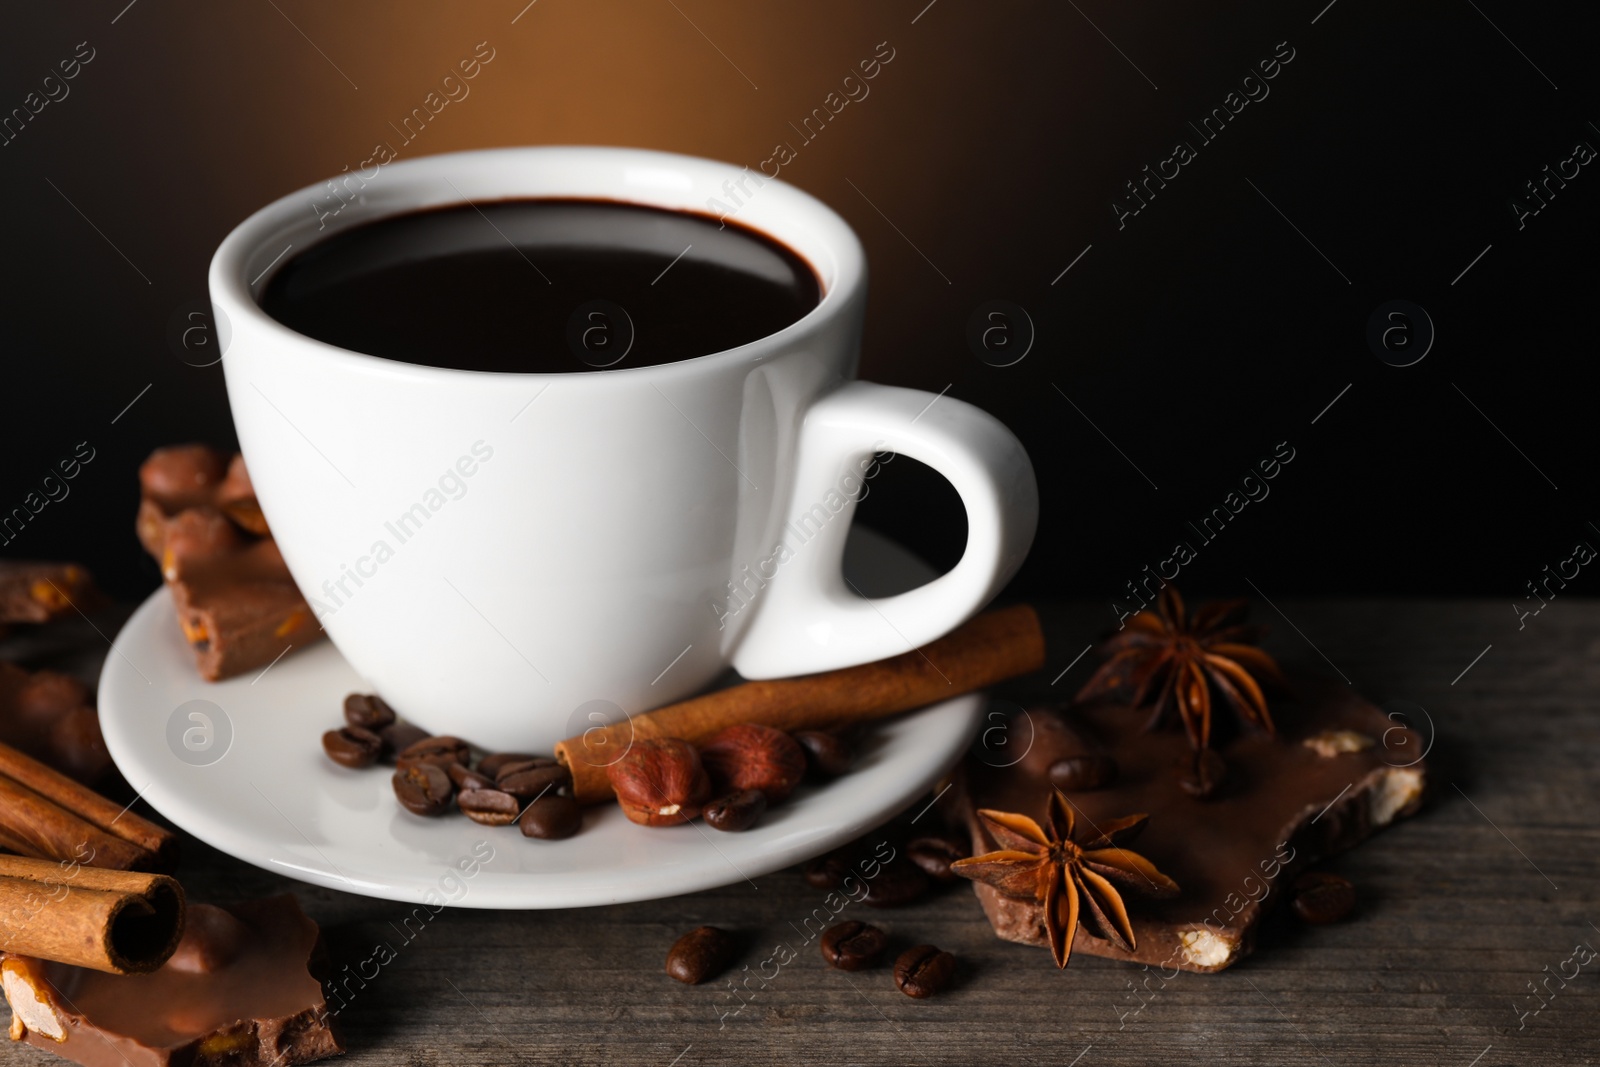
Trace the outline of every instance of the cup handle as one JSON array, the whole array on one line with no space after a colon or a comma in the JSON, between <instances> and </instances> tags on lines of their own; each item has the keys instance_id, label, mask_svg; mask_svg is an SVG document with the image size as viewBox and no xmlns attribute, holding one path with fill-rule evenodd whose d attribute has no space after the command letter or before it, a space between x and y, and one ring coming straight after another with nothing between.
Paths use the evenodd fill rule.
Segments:
<instances>
[{"instance_id":1,"label":"cup handle","mask_svg":"<svg viewBox=\"0 0 1600 1067\"><path fill-rule=\"evenodd\" d=\"M793 495L782 543L767 574L745 577L746 588L758 580L757 611L732 657L732 666L747 679L765 679L836 669L907 652L945 634L979 611L1018 570L1031 544L1038 519L1038 492L1032 464L1018 439L995 417L961 400L911 389L851 380L811 404L801 428ZM953 484L966 510L968 531L964 555L951 571L915 589L886 598L864 599L847 585L841 572L845 540L875 451L908 455L932 467Z\"/></svg>"}]
</instances>

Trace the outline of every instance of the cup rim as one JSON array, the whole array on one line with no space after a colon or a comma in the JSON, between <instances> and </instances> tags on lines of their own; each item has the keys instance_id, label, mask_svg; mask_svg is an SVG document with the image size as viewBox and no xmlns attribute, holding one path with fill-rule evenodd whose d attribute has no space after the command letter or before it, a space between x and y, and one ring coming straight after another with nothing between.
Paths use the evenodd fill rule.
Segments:
<instances>
[{"instance_id":1,"label":"cup rim","mask_svg":"<svg viewBox=\"0 0 1600 1067\"><path fill-rule=\"evenodd\" d=\"M779 242L799 256L816 275L821 293L816 305L784 328L739 346L671 362L631 367L586 368L561 371L486 371L406 362L342 347L302 334L268 315L258 300L288 247L249 280L249 268L268 259L280 240L303 232L318 200L327 200L329 184L347 174L299 188L258 209L232 229L215 250L208 269L208 285L223 355L242 331L269 342L299 346L327 360L353 368L434 379L510 380L611 377L712 368L764 358L828 326L852 301L866 281L865 252L856 233L840 215L821 200L787 182L761 174L757 194L724 219ZM438 153L383 164L377 180L382 182L382 197L359 196L339 209L339 217L302 246L300 251L353 226L428 209L494 200L578 198L616 201L715 218L706 201L690 202L687 187L703 192L750 173L749 167L686 154L609 146L540 144ZM585 187L581 176L534 193L514 189L468 197L451 182L477 167L497 167L526 166L526 173L608 168L639 179L632 196ZM785 216L809 249L762 221ZM438 197L437 183L443 180L455 193ZM744 218L746 204L755 209Z\"/></svg>"}]
</instances>

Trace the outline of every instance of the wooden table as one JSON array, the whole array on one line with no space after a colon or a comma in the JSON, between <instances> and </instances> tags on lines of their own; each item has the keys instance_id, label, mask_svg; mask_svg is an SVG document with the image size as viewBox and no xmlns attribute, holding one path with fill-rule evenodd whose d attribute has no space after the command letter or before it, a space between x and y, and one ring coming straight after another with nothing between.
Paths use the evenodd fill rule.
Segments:
<instances>
[{"instance_id":1,"label":"wooden table","mask_svg":"<svg viewBox=\"0 0 1600 1067\"><path fill-rule=\"evenodd\" d=\"M292 889L323 928L338 962L362 960L383 940L398 953L342 1012L351 1063L366 1064L1000 1064L1402 1064L1467 1066L1600 1063L1600 958L1568 982L1550 978L1541 1011L1529 986L1558 971L1580 941L1600 948L1600 722L1592 693L1600 678L1600 603L1562 598L1521 629L1508 601L1309 601L1257 608L1276 654L1347 679L1370 700L1405 699L1425 708L1435 728L1431 799L1422 813L1329 865L1357 883L1363 903L1352 921L1308 929L1279 916L1264 929L1255 954L1221 975L1172 978L1083 955L1058 974L1045 952L998 941L964 884L897 911L851 907L904 943L935 942L962 960L962 983L938 999L918 1003L897 992L886 968L851 975L827 968L811 950L781 970L741 1012L725 984L681 987L660 970L666 949L681 932L707 922L747 934L751 969L821 901L793 869L682 898L606 908L526 913L445 910L407 942L397 932L405 906L295 883L186 840L182 878L193 899L225 901ZM1054 664L1052 677L1106 624L1104 604L1063 608L1078 638ZM0 654L44 665L68 652L12 642ZM46 1062L39 1051L11 1046L0 1053L5 1063ZM1064 689L1085 677L1086 659L1061 681Z\"/></svg>"}]
</instances>

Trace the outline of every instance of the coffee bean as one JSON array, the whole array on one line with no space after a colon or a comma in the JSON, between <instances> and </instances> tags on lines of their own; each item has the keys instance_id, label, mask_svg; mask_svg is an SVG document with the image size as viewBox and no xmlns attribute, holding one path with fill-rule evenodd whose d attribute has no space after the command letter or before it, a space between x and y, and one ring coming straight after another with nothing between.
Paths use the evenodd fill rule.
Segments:
<instances>
[{"instance_id":1,"label":"coffee bean","mask_svg":"<svg viewBox=\"0 0 1600 1067\"><path fill-rule=\"evenodd\" d=\"M867 888L863 901L873 907L898 907L911 903L925 894L928 888L928 877L921 868L898 852L893 858L879 867L875 877L862 876Z\"/></svg>"},{"instance_id":2,"label":"coffee bean","mask_svg":"<svg viewBox=\"0 0 1600 1067\"><path fill-rule=\"evenodd\" d=\"M919 945L908 949L899 956L894 965L894 979L898 988L908 996L919 999L928 998L948 987L954 978L956 961L953 955L932 945Z\"/></svg>"},{"instance_id":3,"label":"coffee bean","mask_svg":"<svg viewBox=\"0 0 1600 1067\"><path fill-rule=\"evenodd\" d=\"M343 705L345 718L350 725L372 730L377 730L396 722L396 713L379 696L353 693L346 697Z\"/></svg>"},{"instance_id":4,"label":"coffee bean","mask_svg":"<svg viewBox=\"0 0 1600 1067\"><path fill-rule=\"evenodd\" d=\"M515 758L509 758L494 764L493 777L499 778L526 770L560 765L559 761L551 757L539 756L516 755ZM486 757L485 763L489 761L490 757Z\"/></svg>"},{"instance_id":5,"label":"coffee bean","mask_svg":"<svg viewBox=\"0 0 1600 1067\"><path fill-rule=\"evenodd\" d=\"M1063 791L1085 791L1098 789L1113 783L1119 771L1116 763L1110 756L1068 756L1051 764L1048 772L1052 784Z\"/></svg>"},{"instance_id":6,"label":"coffee bean","mask_svg":"<svg viewBox=\"0 0 1600 1067\"><path fill-rule=\"evenodd\" d=\"M847 971L858 971L873 966L883 954L888 942L887 934L878 927L857 921L846 921L833 925L824 931L820 940L821 955L830 966Z\"/></svg>"},{"instance_id":7,"label":"coffee bean","mask_svg":"<svg viewBox=\"0 0 1600 1067\"><path fill-rule=\"evenodd\" d=\"M800 744L806 755L808 770L815 778L830 779L841 776L850 770L855 758L853 747L837 734L831 732L807 730L795 733L794 737Z\"/></svg>"},{"instance_id":8,"label":"coffee bean","mask_svg":"<svg viewBox=\"0 0 1600 1067\"><path fill-rule=\"evenodd\" d=\"M451 763L466 765L470 764L470 749L462 739L448 735L425 737L400 750L396 758L396 766L404 768L416 763L430 763L445 766Z\"/></svg>"},{"instance_id":9,"label":"coffee bean","mask_svg":"<svg viewBox=\"0 0 1600 1067\"><path fill-rule=\"evenodd\" d=\"M456 798L458 807L472 820L481 824L497 826L509 825L517 819L521 804L517 797L493 788L478 788L459 793Z\"/></svg>"},{"instance_id":10,"label":"coffee bean","mask_svg":"<svg viewBox=\"0 0 1600 1067\"><path fill-rule=\"evenodd\" d=\"M1334 923L1348 916L1354 908L1356 901L1355 887L1350 881L1330 872L1310 872L1299 877L1294 884L1293 909L1304 922L1319 925Z\"/></svg>"},{"instance_id":11,"label":"coffee bean","mask_svg":"<svg viewBox=\"0 0 1600 1067\"><path fill-rule=\"evenodd\" d=\"M396 771L393 777L393 786L397 797L402 805L415 814L422 815L438 815L444 811L453 794L452 783L444 770L436 765L428 763L416 763Z\"/></svg>"},{"instance_id":12,"label":"coffee bean","mask_svg":"<svg viewBox=\"0 0 1600 1067\"><path fill-rule=\"evenodd\" d=\"M458 791L494 788L494 781L480 772L469 768L461 764L452 762L443 767Z\"/></svg>"},{"instance_id":13,"label":"coffee bean","mask_svg":"<svg viewBox=\"0 0 1600 1067\"><path fill-rule=\"evenodd\" d=\"M714 926L702 926L684 935L675 942L667 955L665 967L667 974L676 980L690 985L699 984L717 976L731 964L739 949L738 939L728 932Z\"/></svg>"},{"instance_id":14,"label":"coffee bean","mask_svg":"<svg viewBox=\"0 0 1600 1067\"><path fill-rule=\"evenodd\" d=\"M707 824L718 830L736 832L748 829L755 824L767 807L766 795L759 790L748 789L713 800L703 810L702 815Z\"/></svg>"},{"instance_id":15,"label":"coffee bean","mask_svg":"<svg viewBox=\"0 0 1600 1067\"><path fill-rule=\"evenodd\" d=\"M1217 794L1227 777L1228 769L1224 759L1214 751L1208 748L1183 759L1177 769L1179 788L1197 799L1208 799Z\"/></svg>"},{"instance_id":16,"label":"coffee bean","mask_svg":"<svg viewBox=\"0 0 1600 1067\"><path fill-rule=\"evenodd\" d=\"M832 890L840 887L845 877L851 873L848 863L836 853L830 853L807 862L803 870L803 876L808 886L820 890Z\"/></svg>"},{"instance_id":17,"label":"coffee bean","mask_svg":"<svg viewBox=\"0 0 1600 1067\"><path fill-rule=\"evenodd\" d=\"M950 870L952 862L970 857L970 850L965 841L955 837L942 835L931 835L911 840L906 847L906 856L918 867L931 878L943 882L957 881L961 876Z\"/></svg>"},{"instance_id":18,"label":"coffee bean","mask_svg":"<svg viewBox=\"0 0 1600 1067\"><path fill-rule=\"evenodd\" d=\"M493 753L485 756L479 763L476 769L482 774L492 779L496 777L502 768L511 763L527 762L545 758L530 754L514 753Z\"/></svg>"},{"instance_id":19,"label":"coffee bean","mask_svg":"<svg viewBox=\"0 0 1600 1067\"><path fill-rule=\"evenodd\" d=\"M567 768L555 764L544 766L531 766L523 770L515 770L518 765L514 764L505 769L496 779L496 788L526 801L540 796L571 792L571 775Z\"/></svg>"},{"instance_id":20,"label":"coffee bean","mask_svg":"<svg viewBox=\"0 0 1600 1067\"><path fill-rule=\"evenodd\" d=\"M386 744L386 757L402 751L411 745L429 736L427 732L411 724L403 722L396 722L384 727L379 727L376 731Z\"/></svg>"},{"instance_id":21,"label":"coffee bean","mask_svg":"<svg viewBox=\"0 0 1600 1067\"><path fill-rule=\"evenodd\" d=\"M384 746L382 738L370 730L357 726L347 726L339 729L327 731L322 738L322 745L330 759L344 767L356 769L369 766L376 762L381 754Z\"/></svg>"},{"instance_id":22,"label":"coffee bean","mask_svg":"<svg viewBox=\"0 0 1600 1067\"><path fill-rule=\"evenodd\" d=\"M576 799L570 796L555 794L548 794L529 805L520 818L520 826L523 836L542 839L562 839L572 836L578 832L582 824L582 810Z\"/></svg>"}]
</instances>

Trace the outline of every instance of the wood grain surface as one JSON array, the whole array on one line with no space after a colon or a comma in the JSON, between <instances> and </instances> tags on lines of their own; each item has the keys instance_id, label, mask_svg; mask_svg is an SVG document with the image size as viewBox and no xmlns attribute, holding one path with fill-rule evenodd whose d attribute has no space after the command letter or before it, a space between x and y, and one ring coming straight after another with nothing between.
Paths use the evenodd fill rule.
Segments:
<instances>
[{"instance_id":1,"label":"wood grain surface","mask_svg":"<svg viewBox=\"0 0 1600 1067\"><path fill-rule=\"evenodd\" d=\"M223 902L291 889L324 930L337 962L354 964L386 940L398 953L341 1011L351 1064L1044 1064L1095 1067L1126 1064L1425 1065L1586 1064L1600 1062L1600 958L1568 980L1552 978L1580 942L1600 948L1600 715L1600 603L1560 599L1521 630L1508 602L1307 601L1255 606L1255 617L1273 627L1267 646L1281 657L1344 679L1374 702L1410 701L1432 720L1432 794L1423 812L1328 865L1356 882L1362 901L1354 918L1335 927L1303 928L1281 913L1267 922L1254 955L1221 975L1174 977L1084 956L1058 974L1044 951L997 941L964 884L893 911L852 904L842 914L880 923L898 948L931 941L961 960L960 985L939 998L918 1003L896 991L887 968L849 974L829 969L795 930L823 898L794 869L671 900L591 909L522 913L446 909L407 940L398 932L406 907L300 884L236 861L187 838L180 876L191 899ZM664 953L678 935L705 922L739 931L749 947L728 977L743 979L785 938L802 951L741 1008L724 982L685 988L662 974ZM1045 681L1061 672L1109 619L1104 604L1058 608L1060 628ZM0 654L44 666L72 658L73 648L11 642ZM87 631L78 668L91 676L107 646ZM40 1050L6 1044L0 1063L44 1063ZM1056 688L1075 688L1087 675L1087 657ZM1551 992L1533 1000L1529 985L1547 980Z\"/></svg>"}]
</instances>

